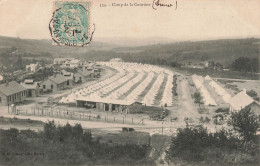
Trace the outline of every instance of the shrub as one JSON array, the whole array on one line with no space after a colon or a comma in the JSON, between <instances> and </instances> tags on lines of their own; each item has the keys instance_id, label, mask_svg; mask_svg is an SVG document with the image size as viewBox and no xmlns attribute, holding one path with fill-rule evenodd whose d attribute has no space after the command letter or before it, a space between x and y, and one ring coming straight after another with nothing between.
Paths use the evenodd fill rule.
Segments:
<instances>
[{"instance_id":1,"label":"shrub","mask_svg":"<svg viewBox=\"0 0 260 166\"><path fill-rule=\"evenodd\" d=\"M202 115L199 120L200 120L201 123L209 123L210 121L211 120L207 117L204 118Z\"/></svg>"},{"instance_id":2,"label":"shrub","mask_svg":"<svg viewBox=\"0 0 260 166\"><path fill-rule=\"evenodd\" d=\"M229 114L229 108L217 108L219 109L215 110L215 113L218 113Z\"/></svg>"},{"instance_id":3,"label":"shrub","mask_svg":"<svg viewBox=\"0 0 260 166\"><path fill-rule=\"evenodd\" d=\"M55 126L54 121L50 121L44 125L44 131L43 132L44 138L48 139L53 140L56 133L56 124Z\"/></svg>"},{"instance_id":4,"label":"shrub","mask_svg":"<svg viewBox=\"0 0 260 166\"><path fill-rule=\"evenodd\" d=\"M252 142L246 144L236 137L235 137L229 132L223 129L215 133L209 133L206 128L201 127L199 128L193 128L186 126L187 127L182 129L178 128L176 136L172 137L169 148L166 152L166 159L171 161L175 161L180 159L189 163L199 162L204 165L206 162L206 165L220 165L222 164L227 165L231 165L236 164L241 165L248 164L248 162L256 164L257 163L258 151L255 149L259 146ZM244 160L238 160L236 156L247 156L242 158Z\"/></svg>"},{"instance_id":5,"label":"shrub","mask_svg":"<svg viewBox=\"0 0 260 166\"><path fill-rule=\"evenodd\" d=\"M198 92L195 92L193 96L195 100L195 103L199 103L199 107L201 103L202 105L203 103L203 98L200 92L196 91Z\"/></svg>"},{"instance_id":6,"label":"shrub","mask_svg":"<svg viewBox=\"0 0 260 166\"><path fill-rule=\"evenodd\" d=\"M245 141L249 141L253 139L259 126L259 119L250 108L242 109L243 110L236 112L232 112L231 117L231 123L233 126L234 130L238 132L243 139Z\"/></svg>"},{"instance_id":7,"label":"shrub","mask_svg":"<svg viewBox=\"0 0 260 166\"><path fill-rule=\"evenodd\" d=\"M81 125L80 124L76 124L72 129L72 134L73 138L78 140L82 138L84 133L83 134L83 129Z\"/></svg>"},{"instance_id":8,"label":"shrub","mask_svg":"<svg viewBox=\"0 0 260 166\"><path fill-rule=\"evenodd\" d=\"M258 96L257 92L253 91L255 90L249 90L251 91L247 91L246 93L255 100L260 101L260 100Z\"/></svg>"},{"instance_id":9,"label":"shrub","mask_svg":"<svg viewBox=\"0 0 260 166\"><path fill-rule=\"evenodd\" d=\"M203 114L208 114L209 113L208 109L204 108L206 107L201 107L199 108L198 109L198 113Z\"/></svg>"},{"instance_id":10,"label":"shrub","mask_svg":"<svg viewBox=\"0 0 260 166\"><path fill-rule=\"evenodd\" d=\"M204 121L207 123L211 122L210 121L210 118L207 117L206 116Z\"/></svg>"},{"instance_id":11,"label":"shrub","mask_svg":"<svg viewBox=\"0 0 260 166\"><path fill-rule=\"evenodd\" d=\"M179 95L177 93L177 77L175 74L173 77L173 83L172 81L173 87L172 88L172 92L174 95L175 96Z\"/></svg>"}]
</instances>

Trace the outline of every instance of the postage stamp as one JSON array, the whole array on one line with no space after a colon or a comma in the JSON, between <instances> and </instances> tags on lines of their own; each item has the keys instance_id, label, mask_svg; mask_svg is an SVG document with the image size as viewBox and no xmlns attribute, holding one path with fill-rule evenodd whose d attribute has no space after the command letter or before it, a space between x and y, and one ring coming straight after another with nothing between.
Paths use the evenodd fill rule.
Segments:
<instances>
[{"instance_id":1,"label":"postage stamp","mask_svg":"<svg viewBox=\"0 0 260 166\"><path fill-rule=\"evenodd\" d=\"M91 34L90 31L90 2L86 1L54 1L54 9L52 18L49 24L49 28L53 43L53 45L57 45L78 46L85 46L89 44L92 39L93 31Z\"/></svg>"}]
</instances>

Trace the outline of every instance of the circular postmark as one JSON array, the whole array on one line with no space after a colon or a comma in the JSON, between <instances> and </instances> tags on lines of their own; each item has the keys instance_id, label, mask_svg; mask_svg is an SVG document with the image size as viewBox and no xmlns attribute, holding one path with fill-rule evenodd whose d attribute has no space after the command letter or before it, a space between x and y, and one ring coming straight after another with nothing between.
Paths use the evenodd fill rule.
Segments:
<instances>
[{"instance_id":1,"label":"circular postmark","mask_svg":"<svg viewBox=\"0 0 260 166\"><path fill-rule=\"evenodd\" d=\"M55 10L52 18L49 25L50 32L53 40L53 44L58 45L78 46L82 46L86 45L91 41L91 37L89 37L89 2L82 2L85 4L82 4L78 2L68 2L60 1L62 2L57 1L54 5L55 5Z\"/></svg>"}]
</instances>

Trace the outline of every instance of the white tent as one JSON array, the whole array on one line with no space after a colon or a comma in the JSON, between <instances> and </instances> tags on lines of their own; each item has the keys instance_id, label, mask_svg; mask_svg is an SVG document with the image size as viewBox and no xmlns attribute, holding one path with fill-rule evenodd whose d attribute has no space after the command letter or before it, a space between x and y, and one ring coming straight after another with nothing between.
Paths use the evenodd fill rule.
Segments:
<instances>
[{"instance_id":1,"label":"white tent","mask_svg":"<svg viewBox=\"0 0 260 166\"><path fill-rule=\"evenodd\" d=\"M210 76L207 75L205 78L205 80L209 80L208 81L212 80Z\"/></svg>"}]
</instances>

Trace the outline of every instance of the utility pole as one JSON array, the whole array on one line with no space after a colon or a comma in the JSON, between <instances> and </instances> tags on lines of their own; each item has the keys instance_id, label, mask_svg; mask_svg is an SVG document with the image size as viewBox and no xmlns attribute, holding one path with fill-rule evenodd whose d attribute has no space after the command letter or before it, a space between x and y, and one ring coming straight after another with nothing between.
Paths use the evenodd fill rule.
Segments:
<instances>
[{"instance_id":1,"label":"utility pole","mask_svg":"<svg viewBox=\"0 0 260 166\"><path fill-rule=\"evenodd\" d=\"M171 118L170 121L170 131L171 133L172 122Z\"/></svg>"},{"instance_id":2,"label":"utility pole","mask_svg":"<svg viewBox=\"0 0 260 166\"><path fill-rule=\"evenodd\" d=\"M163 122L165 121L162 121L162 136L163 134Z\"/></svg>"}]
</instances>

